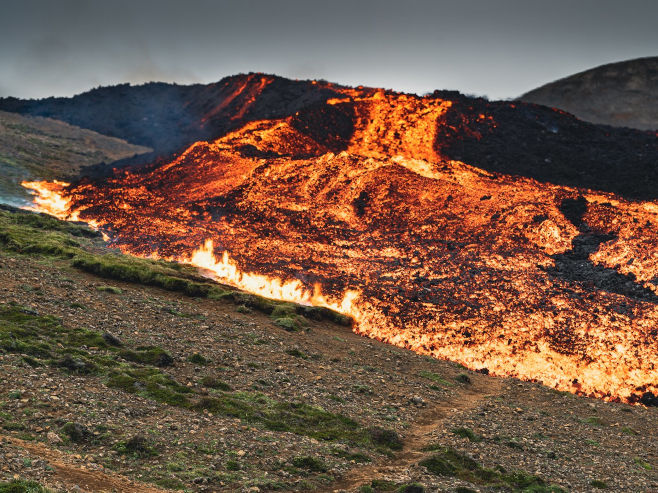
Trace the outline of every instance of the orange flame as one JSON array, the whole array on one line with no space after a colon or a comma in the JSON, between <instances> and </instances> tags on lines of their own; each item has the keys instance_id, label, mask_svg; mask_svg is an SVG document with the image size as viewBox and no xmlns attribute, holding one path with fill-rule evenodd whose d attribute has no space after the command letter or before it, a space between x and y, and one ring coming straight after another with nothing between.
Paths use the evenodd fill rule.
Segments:
<instances>
[{"instance_id":1,"label":"orange flame","mask_svg":"<svg viewBox=\"0 0 658 493\"><path fill-rule=\"evenodd\" d=\"M323 295L320 285L316 283L313 290L309 290L298 280L285 280L260 274L242 271L230 257L227 251L224 251L220 260L214 255L213 239L207 239L204 244L194 251L189 259L183 258L176 259L195 266L212 273L212 278L218 281L267 298L329 308L340 313L354 317L356 315L355 304L360 292L354 290L349 290L338 300Z\"/></svg>"},{"instance_id":2,"label":"orange flame","mask_svg":"<svg viewBox=\"0 0 658 493\"><path fill-rule=\"evenodd\" d=\"M60 219L65 220L71 218L71 203L70 198L64 198L63 190L71 184L60 181L23 181L21 185L35 193L34 200L34 207L29 207L30 210L47 213Z\"/></svg>"}]
</instances>

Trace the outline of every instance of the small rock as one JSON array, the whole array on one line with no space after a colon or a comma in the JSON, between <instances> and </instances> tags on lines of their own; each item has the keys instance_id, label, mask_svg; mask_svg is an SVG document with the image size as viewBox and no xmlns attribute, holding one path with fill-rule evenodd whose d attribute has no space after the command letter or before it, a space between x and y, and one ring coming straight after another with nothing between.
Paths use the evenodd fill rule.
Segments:
<instances>
[{"instance_id":1,"label":"small rock","mask_svg":"<svg viewBox=\"0 0 658 493\"><path fill-rule=\"evenodd\" d=\"M422 397L418 396L413 396L410 400L412 404L413 404L419 407L423 407L426 406L426 402L425 401Z\"/></svg>"},{"instance_id":2,"label":"small rock","mask_svg":"<svg viewBox=\"0 0 658 493\"><path fill-rule=\"evenodd\" d=\"M61 444L63 441L59 435L52 431L51 431L47 433L47 437L46 437L49 443L54 444Z\"/></svg>"}]
</instances>

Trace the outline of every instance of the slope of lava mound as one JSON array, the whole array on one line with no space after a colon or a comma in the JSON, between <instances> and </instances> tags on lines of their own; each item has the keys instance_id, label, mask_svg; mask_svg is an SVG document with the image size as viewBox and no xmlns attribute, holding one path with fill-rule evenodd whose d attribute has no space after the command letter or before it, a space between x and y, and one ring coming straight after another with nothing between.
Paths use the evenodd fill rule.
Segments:
<instances>
[{"instance_id":1,"label":"slope of lava mound","mask_svg":"<svg viewBox=\"0 0 658 493\"><path fill-rule=\"evenodd\" d=\"M606 129L578 122L568 115L528 105L516 109L511 104L441 98L439 93L423 98L396 93L346 90L338 97L310 104L286 117L254 121L211 142L198 142L172 161L137 172L121 171L105 181L86 180L69 187L32 183L34 189L55 194L57 205L42 195L42 209L92 222L108 233L116 245L129 252L191 261L213 269L220 278L248 287L247 278L270 283L295 283L287 297L337 307L355 317L355 331L490 373L540 381L557 388L604 398L632 401L658 391L656 305L658 203L628 201L614 194L550 183L545 169L525 177L497 173L494 164L517 150L500 151L501 125L493 109L502 114L503 130L517 111L521 122L533 112L541 127L520 129L542 143L543 127L557 125L565 135L571 127L590 137L589 149L576 149L573 154L583 159L585 173L595 173L601 156L616 155L619 145ZM461 153L491 152L484 164L453 160L461 141L478 148ZM655 147L655 137L637 132L632 136L649 154ZM557 152L562 154L574 137L566 134ZM227 251L232 260L212 258ZM559 183L575 179L567 173Z\"/></svg>"}]
</instances>

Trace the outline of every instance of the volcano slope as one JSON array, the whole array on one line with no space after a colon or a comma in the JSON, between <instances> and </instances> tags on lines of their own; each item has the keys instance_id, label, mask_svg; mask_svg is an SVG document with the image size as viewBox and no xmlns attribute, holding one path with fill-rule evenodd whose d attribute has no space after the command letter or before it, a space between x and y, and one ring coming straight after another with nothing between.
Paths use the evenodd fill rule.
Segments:
<instances>
[{"instance_id":1,"label":"volcano slope","mask_svg":"<svg viewBox=\"0 0 658 493\"><path fill-rule=\"evenodd\" d=\"M487 373L538 381L555 388L606 399L655 404L658 391L656 304L658 204L654 203L658 149L655 134L590 125L558 111L532 105L488 102L442 93L421 97L389 92L334 87L342 96L304 107L290 116L251 122L211 142L197 142L175 159L133 172L123 170L107 180L83 181L68 187L43 183L26 184L42 194L39 206L57 215L90 221L109 234L113 244L130 253L186 260L210 269L219 279L270 296L330 306L354 317L356 332ZM600 191L585 188L590 180Z\"/></svg>"}]
</instances>

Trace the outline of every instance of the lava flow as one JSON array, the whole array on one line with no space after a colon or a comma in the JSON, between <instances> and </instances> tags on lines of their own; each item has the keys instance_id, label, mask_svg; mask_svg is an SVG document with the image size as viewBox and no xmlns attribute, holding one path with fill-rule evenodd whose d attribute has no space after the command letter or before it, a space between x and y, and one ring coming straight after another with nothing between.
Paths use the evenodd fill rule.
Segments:
<instances>
[{"instance_id":1,"label":"lava flow","mask_svg":"<svg viewBox=\"0 0 658 493\"><path fill-rule=\"evenodd\" d=\"M345 96L309 105L285 117L250 121L210 142L196 142L176 158L144 169L116 171L112 178L84 179L74 184L34 182L24 184L37 192L36 206L59 217L93 222L121 249L135 255L164 257L189 262L212 271L219 280L268 297L326 306L353 316L358 333L496 375L508 375L599 398L635 402L658 393L658 328L658 202L628 200L611 192L564 185L569 176L539 182L533 173L505 174L456 159L473 151L470 147L459 150L460 141L483 147L500 133L495 107L514 116L534 111L530 105L475 103L466 112L463 100L331 87ZM600 134L604 153L606 133L558 111L535 110L552 136L551 125ZM495 149L487 149L483 159L495 164ZM251 91L250 101L258 99L259 85Z\"/></svg>"}]
</instances>

